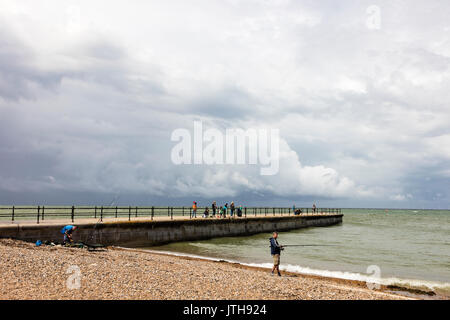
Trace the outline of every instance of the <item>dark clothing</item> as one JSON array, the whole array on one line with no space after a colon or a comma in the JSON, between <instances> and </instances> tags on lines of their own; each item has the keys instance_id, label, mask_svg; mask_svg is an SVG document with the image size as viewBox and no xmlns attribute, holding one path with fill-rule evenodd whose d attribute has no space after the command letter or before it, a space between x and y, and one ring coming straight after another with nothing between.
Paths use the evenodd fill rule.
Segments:
<instances>
[{"instance_id":1,"label":"dark clothing","mask_svg":"<svg viewBox=\"0 0 450 320\"><path fill-rule=\"evenodd\" d=\"M272 255L280 254L281 252L281 247L276 239L272 238L270 238L270 242L271 254Z\"/></svg>"}]
</instances>

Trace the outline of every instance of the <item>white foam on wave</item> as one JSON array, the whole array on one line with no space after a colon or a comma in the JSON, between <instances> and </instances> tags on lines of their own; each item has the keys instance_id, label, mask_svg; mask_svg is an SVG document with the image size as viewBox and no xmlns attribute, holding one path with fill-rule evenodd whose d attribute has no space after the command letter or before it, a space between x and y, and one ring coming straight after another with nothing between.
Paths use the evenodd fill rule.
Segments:
<instances>
[{"instance_id":1,"label":"white foam on wave","mask_svg":"<svg viewBox=\"0 0 450 320\"><path fill-rule=\"evenodd\" d=\"M359 281L383 285L394 285L402 287L411 288L422 289L426 288L435 292L450 292L450 283L413 279L405 279L394 277L386 277L386 278L352 272L335 271L315 269L296 265L286 264L280 264L280 270L296 273L325 277ZM241 263L244 265L259 267L271 268L273 266L269 263L263 263L259 264L255 263Z\"/></svg>"}]
</instances>

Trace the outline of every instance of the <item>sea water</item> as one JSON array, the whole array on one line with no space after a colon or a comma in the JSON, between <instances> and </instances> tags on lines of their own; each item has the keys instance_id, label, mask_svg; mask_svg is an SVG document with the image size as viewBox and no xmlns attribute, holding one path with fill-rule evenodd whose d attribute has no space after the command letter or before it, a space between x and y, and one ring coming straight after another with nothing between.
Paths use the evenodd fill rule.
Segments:
<instances>
[{"instance_id":1,"label":"sea water","mask_svg":"<svg viewBox=\"0 0 450 320\"><path fill-rule=\"evenodd\" d=\"M434 291L446 295L450 295L450 210L402 210L380 209L345 209L343 223L335 226L308 228L279 233L279 243L283 245L309 245L288 247L282 252L280 269L307 274L373 282ZM150 249L197 256L220 259L256 266L271 267L271 260L269 244L270 232L249 236L216 238L211 240L174 243Z\"/></svg>"}]
</instances>

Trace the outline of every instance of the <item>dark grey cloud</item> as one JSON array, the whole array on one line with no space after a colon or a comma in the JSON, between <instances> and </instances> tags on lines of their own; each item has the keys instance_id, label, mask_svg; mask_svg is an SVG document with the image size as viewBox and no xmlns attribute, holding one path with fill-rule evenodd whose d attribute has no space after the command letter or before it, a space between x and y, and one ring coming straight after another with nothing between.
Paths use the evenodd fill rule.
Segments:
<instances>
[{"instance_id":1,"label":"dark grey cloud","mask_svg":"<svg viewBox=\"0 0 450 320\"><path fill-rule=\"evenodd\" d=\"M47 89L51 89L58 85L62 78L62 74L49 71L35 69L32 64L35 57L32 49L22 43L9 32L7 27L3 25L0 29L0 97L7 100L31 99L35 97L34 91L40 88Z\"/></svg>"},{"instance_id":2,"label":"dark grey cloud","mask_svg":"<svg viewBox=\"0 0 450 320\"><path fill-rule=\"evenodd\" d=\"M378 1L382 16L380 31L366 28L367 8L373 2L297 1L252 1L249 3L210 1L207 13L178 2L176 12L162 3L142 3L124 7L117 4L78 2L80 17L69 17L70 29L63 17L69 4L63 1L53 3L53 11L43 10L36 4L4 1L0 36L0 203L106 203L111 196L121 193L121 204L170 203L182 204L195 197L202 201L236 199L240 202L290 205L315 201L332 206L449 207L450 143L449 116L450 49L448 15L450 7L444 0L428 4L417 1ZM193 120L203 120L208 127L229 128L276 127L281 131L283 156L280 174L269 178L260 177L257 168L233 167L175 166L170 162L171 132L177 128L192 128ZM95 14L101 6L108 8L106 16Z\"/></svg>"}]
</instances>

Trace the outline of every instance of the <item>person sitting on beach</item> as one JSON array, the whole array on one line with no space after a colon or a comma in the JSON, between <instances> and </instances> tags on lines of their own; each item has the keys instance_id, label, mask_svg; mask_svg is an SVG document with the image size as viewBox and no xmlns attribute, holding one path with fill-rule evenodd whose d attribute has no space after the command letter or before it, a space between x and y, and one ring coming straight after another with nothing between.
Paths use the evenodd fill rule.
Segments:
<instances>
[{"instance_id":1,"label":"person sitting on beach","mask_svg":"<svg viewBox=\"0 0 450 320\"><path fill-rule=\"evenodd\" d=\"M278 232L274 231L273 234L272 238L270 238L270 242L271 254L273 257L273 263L272 274L273 276L275 269L277 272L278 276L282 276L279 270L281 249L282 250L283 250L283 246L279 245L278 240L277 242Z\"/></svg>"},{"instance_id":2,"label":"person sitting on beach","mask_svg":"<svg viewBox=\"0 0 450 320\"><path fill-rule=\"evenodd\" d=\"M74 232L77 228L76 226L70 225L66 225L61 231L61 232L64 236L63 240L63 244L65 244L68 242L73 242L72 236L73 230Z\"/></svg>"}]
</instances>

